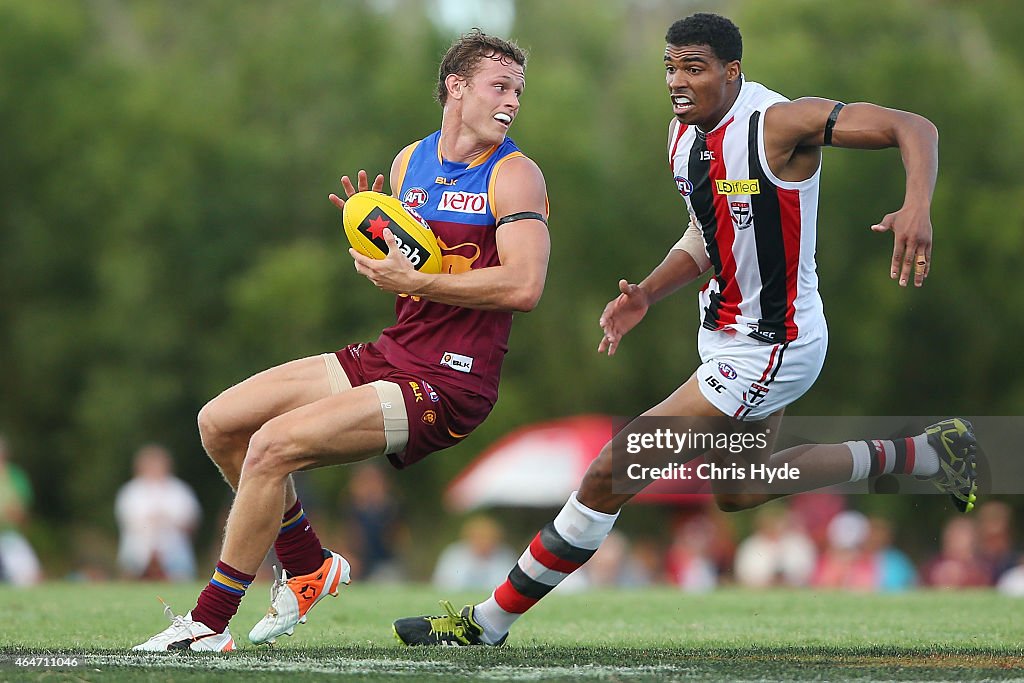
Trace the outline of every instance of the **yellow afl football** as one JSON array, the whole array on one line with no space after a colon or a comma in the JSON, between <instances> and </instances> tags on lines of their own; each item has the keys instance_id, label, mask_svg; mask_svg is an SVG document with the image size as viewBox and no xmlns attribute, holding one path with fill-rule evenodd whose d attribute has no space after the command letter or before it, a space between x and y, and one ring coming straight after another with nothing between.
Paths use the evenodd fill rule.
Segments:
<instances>
[{"instance_id":1,"label":"yellow afl football","mask_svg":"<svg viewBox=\"0 0 1024 683\"><path fill-rule=\"evenodd\" d=\"M360 253L375 259L384 259L389 251L382 231L387 227L395 236L398 248L408 259L415 269L424 273L437 274L441 272L441 254L436 237L424 219L398 199L378 192L364 191L353 195L346 200L343 210L344 231L352 247Z\"/></svg>"}]
</instances>

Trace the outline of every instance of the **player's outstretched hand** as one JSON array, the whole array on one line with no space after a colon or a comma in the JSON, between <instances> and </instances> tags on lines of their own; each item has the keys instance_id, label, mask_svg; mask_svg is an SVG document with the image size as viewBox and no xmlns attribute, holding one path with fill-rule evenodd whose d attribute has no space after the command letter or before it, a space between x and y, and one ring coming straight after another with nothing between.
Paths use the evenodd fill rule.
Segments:
<instances>
[{"instance_id":1,"label":"player's outstretched hand","mask_svg":"<svg viewBox=\"0 0 1024 683\"><path fill-rule=\"evenodd\" d=\"M384 228L382 235L388 247L388 255L382 259L374 259L358 252L354 248L349 248L349 252L355 263L356 271L370 280L374 285L383 290L398 294L406 294L414 291L417 278L426 276L416 271L407 257L400 251L394 233L388 228Z\"/></svg>"},{"instance_id":2,"label":"player's outstretched hand","mask_svg":"<svg viewBox=\"0 0 1024 683\"><path fill-rule=\"evenodd\" d=\"M891 279L899 279L899 286L906 287L912 276L915 287L921 287L930 270L932 250L932 229L928 208L919 209L912 206L905 206L898 211L886 215L879 223L872 225L871 229L877 232L893 231L894 247L890 270Z\"/></svg>"},{"instance_id":3,"label":"player's outstretched hand","mask_svg":"<svg viewBox=\"0 0 1024 683\"><path fill-rule=\"evenodd\" d=\"M371 189L375 192L382 192L385 177L379 173L374 180L371 188L366 171L361 169L357 175L357 185L353 186L351 179L346 175L341 178L342 187L346 194L346 197L350 197L358 192L366 191ZM341 212L344 209L345 201L335 194L331 193L328 198Z\"/></svg>"},{"instance_id":4,"label":"player's outstretched hand","mask_svg":"<svg viewBox=\"0 0 1024 683\"><path fill-rule=\"evenodd\" d=\"M622 279L619 283L620 295L607 304L599 320L600 325L604 334L598 346L598 352L614 355L623 336L639 323L645 315L650 305L647 293L637 285Z\"/></svg>"}]
</instances>

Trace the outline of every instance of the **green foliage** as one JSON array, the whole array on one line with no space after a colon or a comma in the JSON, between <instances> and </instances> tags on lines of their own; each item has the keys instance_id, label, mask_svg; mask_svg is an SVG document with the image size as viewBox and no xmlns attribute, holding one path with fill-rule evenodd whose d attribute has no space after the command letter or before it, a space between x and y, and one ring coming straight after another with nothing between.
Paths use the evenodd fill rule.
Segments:
<instances>
[{"instance_id":1,"label":"green foliage","mask_svg":"<svg viewBox=\"0 0 1024 683\"><path fill-rule=\"evenodd\" d=\"M110 499L139 443L162 439L179 455L179 470L213 506L228 494L197 443L194 414L215 393L264 367L374 337L391 319L391 302L352 271L336 211L326 199L342 174L386 172L396 151L437 126L436 64L450 37L429 20L430 3L403 1L166 3L0 0L0 357L4 373L0 423L37 485L38 515L68 532L111 524ZM1014 2L961 3L950 0L783 1L687 4L730 13L745 32L745 74L791 97L810 95L869 101L923 113L937 124L942 135L940 179L934 200L935 262L925 289L901 291L886 277L892 238L872 234L867 227L902 202L903 173L897 152L825 152L818 250L820 279L832 336L829 360L815 388L792 409L803 414L1015 414L1024 402L1024 376L1008 345L1024 333L1024 300L1013 285L1020 249L1024 131L1014 120L1024 103L1021 15ZM478 451L515 426L554 416L592 412L632 415L665 397L696 365L694 292L685 291L658 305L613 360L596 355L598 316L623 276L636 282L660 260L683 226L683 210L665 166L664 139L670 115L660 66L665 27L684 10L666 0L626 0L614 3L519 1L513 33L531 52L527 88L513 136L545 171L551 203L552 264L546 293L537 311L516 318L500 403L489 421L461 446L420 466L417 477L397 477L410 508L436 510L436 491ZM344 471L319 475L319 485L333 497Z\"/></svg>"}]
</instances>

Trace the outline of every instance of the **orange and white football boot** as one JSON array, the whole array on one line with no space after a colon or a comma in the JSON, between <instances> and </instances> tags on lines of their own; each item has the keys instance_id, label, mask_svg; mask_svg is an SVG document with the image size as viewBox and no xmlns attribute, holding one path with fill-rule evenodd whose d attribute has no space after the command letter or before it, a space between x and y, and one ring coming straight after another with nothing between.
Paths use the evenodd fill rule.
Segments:
<instances>
[{"instance_id":1,"label":"orange and white football boot","mask_svg":"<svg viewBox=\"0 0 1024 683\"><path fill-rule=\"evenodd\" d=\"M249 635L250 641L255 644L272 643L281 635L292 635L296 624L306 622L308 612L325 596L337 596L339 584L349 584L351 571L349 562L338 553L324 549L324 561L320 568L310 574L290 577L284 571L274 567L276 578L271 587L271 605L267 614L254 626Z\"/></svg>"}]
</instances>

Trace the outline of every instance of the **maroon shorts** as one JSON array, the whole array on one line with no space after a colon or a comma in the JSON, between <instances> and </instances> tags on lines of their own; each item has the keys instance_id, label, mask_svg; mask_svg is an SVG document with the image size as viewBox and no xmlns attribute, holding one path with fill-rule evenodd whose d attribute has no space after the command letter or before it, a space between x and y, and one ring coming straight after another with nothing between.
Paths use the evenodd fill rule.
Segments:
<instances>
[{"instance_id":1,"label":"maroon shorts","mask_svg":"<svg viewBox=\"0 0 1024 683\"><path fill-rule=\"evenodd\" d=\"M393 382L401 388L408 416L408 441L404 451L387 456L393 466L401 470L432 453L457 444L486 419L493 406L485 398L444 383L439 383L418 372L414 373L395 368L371 342L350 345L335 352L353 387L380 380Z\"/></svg>"}]
</instances>

